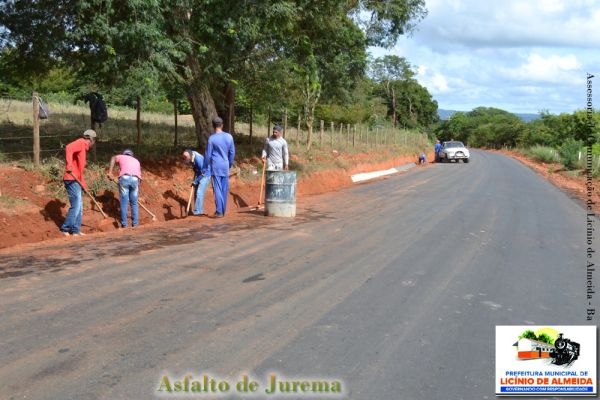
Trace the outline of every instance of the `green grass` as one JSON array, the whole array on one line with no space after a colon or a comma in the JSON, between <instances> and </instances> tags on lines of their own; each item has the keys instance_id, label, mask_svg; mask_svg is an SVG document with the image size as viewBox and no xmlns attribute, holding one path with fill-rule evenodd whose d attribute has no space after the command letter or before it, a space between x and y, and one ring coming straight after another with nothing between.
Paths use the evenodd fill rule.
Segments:
<instances>
[{"instance_id":1,"label":"green grass","mask_svg":"<svg viewBox=\"0 0 600 400\"><path fill-rule=\"evenodd\" d=\"M560 155L559 151L550 147L540 146L535 146L528 149L516 149L517 151L530 158L536 161L548 163L560 163L565 164L565 160ZM587 157L586 148L582 147L579 151L574 153L573 158L577 160L573 164L570 172L574 175L580 175L585 173L587 166ZM600 154L592 154L592 175L594 179L600 177ZM553 172L553 168L549 168L549 172Z\"/></svg>"},{"instance_id":2,"label":"green grass","mask_svg":"<svg viewBox=\"0 0 600 400\"><path fill-rule=\"evenodd\" d=\"M560 163L560 156L556 150L550 147L542 146L535 146L528 149L522 150L525 155L537 161L547 163Z\"/></svg>"},{"instance_id":3,"label":"green grass","mask_svg":"<svg viewBox=\"0 0 600 400\"><path fill-rule=\"evenodd\" d=\"M596 154L592 154L592 177L597 179L600 175L600 155ZM587 168L587 154L583 148L581 154L581 158L577 162L577 168L585 172Z\"/></svg>"}]
</instances>

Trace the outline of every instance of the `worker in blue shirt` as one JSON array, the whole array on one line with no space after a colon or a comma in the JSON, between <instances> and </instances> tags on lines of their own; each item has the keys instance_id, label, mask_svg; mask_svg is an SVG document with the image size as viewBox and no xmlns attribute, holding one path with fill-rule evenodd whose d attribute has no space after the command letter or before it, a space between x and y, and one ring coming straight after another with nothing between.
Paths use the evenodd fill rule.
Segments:
<instances>
[{"instance_id":1,"label":"worker in blue shirt","mask_svg":"<svg viewBox=\"0 0 600 400\"><path fill-rule=\"evenodd\" d=\"M442 144L441 144L439 139L436 139L436 142L434 147L435 157L435 162L439 162L440 161L439 157L439 153L442 147Z\"/></svg>"},{"instance_id":2,"label":"worker in blue shirt","mask_svg":"<svg viewBox=\"0 0 600 400\"><path fill-rule=\"evenodd\" d=\"M223 217L225 214L229 189L229 169L233 166L233 162L235 157L235 149L232 135L222 130L223 120L219 117L214 117L212 122L214 133L209 137L204 159L204 165L201 172L205 175L211 175L216 207L215 218Z\"/></svg>"},{"instance_id":3,"label":"worker in blue shirt","mask_svg":"<svg viewBox=\"0 0 600 400\"><path fill-rule=\"evenodd\" d=\"M203 206L205 193L211 177L210 174L210 166L208 175L203 173L204 157L198 152L188 149L183 152L183 157L186 162L190 163L194 171L194 179L191 185L195 187L195 200L194 204L193 215L198 216L203 215Z\"/></svg>"}]
</instances>

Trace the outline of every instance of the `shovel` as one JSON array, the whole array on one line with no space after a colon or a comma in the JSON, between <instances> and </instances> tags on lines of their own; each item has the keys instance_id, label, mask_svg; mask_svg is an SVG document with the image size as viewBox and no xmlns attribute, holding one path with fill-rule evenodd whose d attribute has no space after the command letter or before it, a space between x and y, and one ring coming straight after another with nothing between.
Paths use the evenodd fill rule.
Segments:
<instances>
[{"instance_id":1,"label":"shovel","mask_svg":"<svg viewBox=\"0 0 600 400\"><path fill-rule=\"evenodd\" d=\"M145 202L144 198L138 197L138 205L139 205L152 217L152 221L156 221L157 219L155 215L139 201L142 200ZM112 176L109 176L109 179L118 186L118 183L116 182Z\"/></svg>"},{"instance_id":2,"label":"shovel","mask_svg":"<svg viewBox=\"0 0 600 400\"><path fill-rule=\"evenodd\" d=\"M88 190L84 188L80 181L73 175L71 171L67 171L67 173L73 177L73 178L80 186L91 199L98 208L101 213L102 214L104 219L108 218L106 214L104 212L99 204L89 192Z\"/></svg>"},{"instance_id":3,"label":"shovel","mask_svg":"<svg viewBox=\"0 0 600 400\"><path fill-rule=\"evenodd\" d=\"M261 184L259 197L258 202L256 207L254 207L250 208L251 211L258 210L262 208L264 208L264 204L262 204L262 200L265 181L266 161L267 160L263 160L263 167L262 171Z\"/></svg>"}]
</instances>

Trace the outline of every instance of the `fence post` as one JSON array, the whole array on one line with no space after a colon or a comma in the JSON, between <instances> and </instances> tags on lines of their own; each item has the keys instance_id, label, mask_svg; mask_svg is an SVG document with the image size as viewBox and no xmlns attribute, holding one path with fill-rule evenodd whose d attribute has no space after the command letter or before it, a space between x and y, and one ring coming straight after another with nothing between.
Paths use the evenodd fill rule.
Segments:
<instances>
[{"instance_id":1,"label":"fence post","mask_svg":"<svg viewBox=\"0 0 600 400\"><path fill-rule=\"evenodd\" d=\"M301 110L298 114L298 123L297 127L296 140L295 139L296 146L299 146L300 137L301 121Z\"/></svg>"},{"instance_id":2,"label":"fence post","mask_svg":"<svg viewBox=\"0 0 600 400\"><path fill-rule=\"evenodd\" d=\"M320 120L320 134L319 147L321 148L323 147L323 143L324 127L324 120Z\"/></svg>"},{"instance_id":3,"label":"fence post","mask_svg":"<svg viewBox=\"0 0 600 400\"><path fill-rule=\"evenodd\" d=\"M251 102L250 107L250 111L249 136L250 136L249 139L251 146L253 143L253 105Z\"/></svg>"},{"instance_id":4,"label":"fence post","mask_svg":"<svg viewBox=\"0 0 600 400\"><path fill-rule=\"evenodd\" d=\"M356 137L356 135L357 127L355 123L353 132L352 137L353 148L355 147Z\"/></svg>"},{"instance_id":5,"label":"fence post","mask_svg":"<svg viewBox=\"0 0 600 400\"><path fill-rule=\"evenodd\" d=\"M33 102L33 162L35 167L39 167L40 161L40 148L39 125L39 100L37 92L33 92L32 96Z\"/></svg>"},{"instance_id":6,"label":"fence post","mask_svg":"<svg viewBox=\"0 0 600 400\"><path fill-rule=\"evenodd\" d=\"M340 138L339 144L340 142L340 149L343 145L343 130L344 126L343 123L340 123L340 128L339 132Z\"/></svg>"},{"instance_id":7,"label":"fence post","mask_svg":"<svg viewBox=\"0 0 600 400\"><path fill-rule=\"evenodd\" d=\"M283 138L285 138L286 134L287 127L288 113L287 108L284 109L283 122Z\"/></svg>"},{"instance_id":8,"label":"fence post","mask_svg":"<svg viewBox=\"0 0 600 400\"><path fill-rule=\"evenodd\" d=\"M346 143L346 148L349 148L350 144L350 126L349 122L346 126L347 130Z\"/></svg>"},{"instance_id":9,"label":"fence post","mask_svg":"<svg viewBox=\"0 0 600 400\"><path fill-rule=\"evenodd\" d=\"M141 142L141 96L138 95L136 99L136 119L137 139L137 145L140 146Z\"/></svg>"},{"instance_id":10,"label":"fence post","mask_svg":"<svg viewBox=\"0 0 600 400\"><path fill-rule=\"evenodd\" d=\"M332 150L334 146L334 132L335 134L334 122L330 122L330 127L331 139L330 137L331 145Z\"/></svg>"},{"instance_id":11,"label":"fence post","mask_svg":"<svg viewBox=\"0 0 600 400\"><path fill-rule=\"evenodd\" d=\"M369 135L370 129L371 128L367 127L366 132L366 143L368 149L369 146Z\"/></svg>"},{"instance_id":12,"label":"fence post","mask_svg":"<svg viewBox=\"0 0 600 400\"><path fill-rule=\"evenodd\" d=\"M174 108L174 147L177 147L178 143L178 115L177 104L178 102L176 98L175 98L173 102Z\"/></svg>"},{"instance_id":13,"label":"fence post","mask_svg":"<svg viewBox=\"0 0 600 400\"><path fill-rule=\"evenodd\" d=\"M266 138L268 138L270 136L271 132L271 108L269 105L268 112L268 118L267 131Z\"/></svg>"}]
</instances>

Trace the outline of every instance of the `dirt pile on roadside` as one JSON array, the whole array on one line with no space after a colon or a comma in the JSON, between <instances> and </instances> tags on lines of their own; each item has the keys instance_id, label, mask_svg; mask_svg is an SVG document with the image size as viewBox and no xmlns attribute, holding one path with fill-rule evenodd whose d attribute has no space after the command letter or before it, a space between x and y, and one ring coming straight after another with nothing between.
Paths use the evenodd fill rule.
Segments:
<instances>
[{"instance_id":1,"label":"dirt pile on roadside","mask_svg":"<svg viewBox=\"0 0 600 400\"><path fill-rule=\"evenodd\" d=\"M70 205L60 182L53 181L39 173L14 166L0 166L0 248L62 237L59 229ZM139 207L140 224L158 224L184 218L193 173L190 167L176 160L143 162L143 182L140 189L140 201L156 215L158 222L153 223L149 214ZM317 171L301 175L297 185L297 202L306 196L337 190L351 185L351 174L385 169L416 161L414 156L391 157L385 161L370 163L371 154L345 155L337 155L340 167ZM107 232L119 229L119 202L116 184L114 189L97 192L95 198L109 217L106 221L88 196L83 194L84 212L82 228L83 233ZM235 174L230 180L230 190L228 202L228 218L235 218L236 211L258 204L260 188L260 174L251 163L240 162L241 177ZM212 188L209 184L205 197L204 212L211 216L215 210Z\"/></svg>"}]
</instances>

